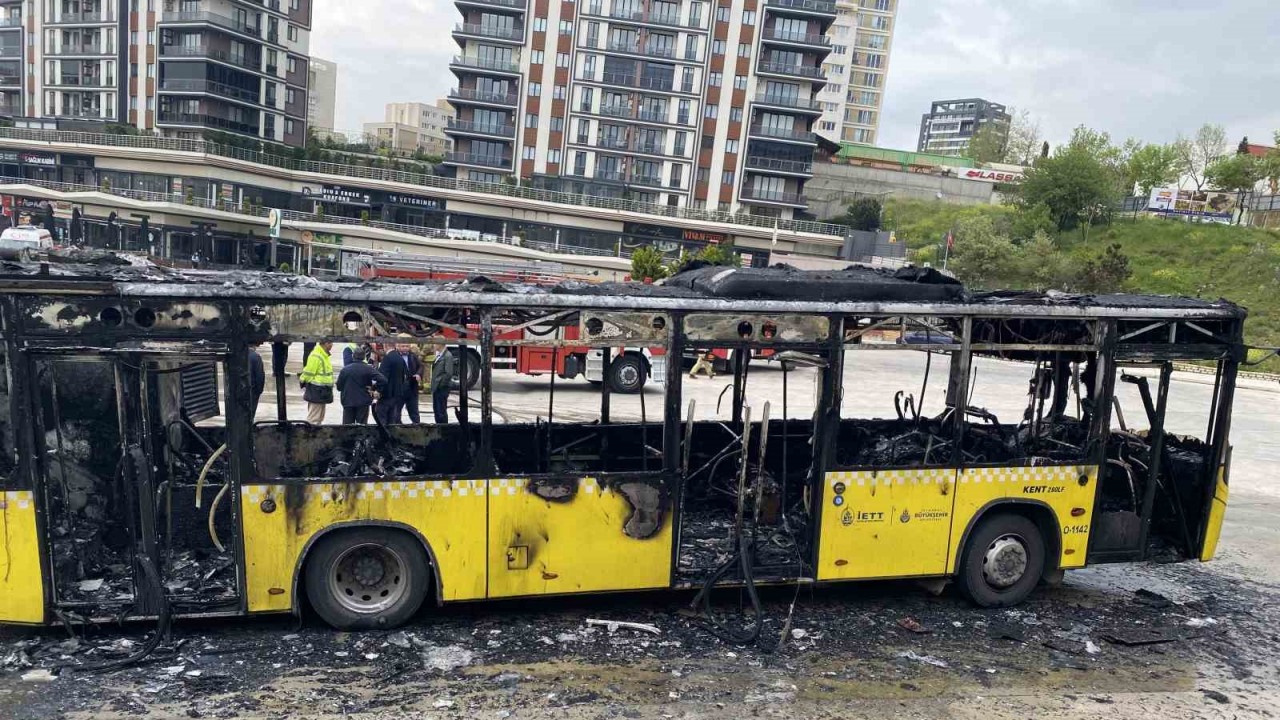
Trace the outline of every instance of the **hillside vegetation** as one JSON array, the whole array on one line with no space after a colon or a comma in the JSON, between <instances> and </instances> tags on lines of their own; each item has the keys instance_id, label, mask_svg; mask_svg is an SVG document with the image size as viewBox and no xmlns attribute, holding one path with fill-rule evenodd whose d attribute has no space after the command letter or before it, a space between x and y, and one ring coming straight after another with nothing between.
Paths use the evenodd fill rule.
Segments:
<instances>
[{"instance_id":1,"label":"hillside vegetation","mask_svg":"<svg viewBox=\"0 0 1280 720\"><path fill-rule=\"evenodd\" d=\"M1124 217L1088 228L1088 240L1082 226L1061 232L1047 216L1013 206L958 206L929 201L891 200L884 207L884 228L896 231L899 240L906 242L914 260L940 266L943 240L949 230L956 235L949 266L966 283L977 288L1055 289L1086 292L1122 291L1180 295L1210 299L1225 298L1249 308L1246 336L1251 345L1280 346L1280 232L1214 224L1193 224L1172 220Z\"/></svg>"}]
</instances>

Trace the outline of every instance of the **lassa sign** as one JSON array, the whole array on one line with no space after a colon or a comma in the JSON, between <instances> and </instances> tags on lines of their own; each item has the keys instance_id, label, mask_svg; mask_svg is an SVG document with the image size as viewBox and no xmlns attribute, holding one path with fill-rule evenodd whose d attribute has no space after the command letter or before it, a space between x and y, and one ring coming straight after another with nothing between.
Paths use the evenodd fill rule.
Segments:
<instances>
[{"instance_id":1,"label":"lassa sign","mask_svg":"<svg viewBox=\"0 0 1280 720\"><path fill-rule=\"evenodd\" d=\"M946 167L955 176L964 179L994 183L1020 183L1025 178L1021 172L972 168Z\"/></svg>"}]
</instances>

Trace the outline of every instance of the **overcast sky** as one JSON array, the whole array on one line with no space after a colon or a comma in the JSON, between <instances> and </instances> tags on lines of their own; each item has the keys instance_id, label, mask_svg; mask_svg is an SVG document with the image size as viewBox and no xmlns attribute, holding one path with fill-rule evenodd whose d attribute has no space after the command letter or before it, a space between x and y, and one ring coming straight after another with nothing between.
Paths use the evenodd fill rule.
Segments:
<instances>
[{"instance_id":1,"label":"overcast sky","mask_svg":"<svg viewBox=\"0 0 1280 720\"><path fill-rule=\"evenodd\" d=\"M1190 134L1204 122L1223 123L1232 142L1247 134L1253 142L1268 142L1280 123L1280 63L1274 52L1280 33L1280 7L1273 0L902 0L888 79L880 145L914 150L921 116L935 99L978 97L1028 110L1041 124L1045 137L1055 144L1081 123L1109 132L1118 140L1133 136L1151 142L1169 142L1180 131ZM322 0L316 3L311 52L339 64L338 130L358 130L363 121L381 120L383 104L394 101L435 101L456 82L446 66L457 48L449 32L460 16L451 0Z\"/></svg>"}]
</instances>

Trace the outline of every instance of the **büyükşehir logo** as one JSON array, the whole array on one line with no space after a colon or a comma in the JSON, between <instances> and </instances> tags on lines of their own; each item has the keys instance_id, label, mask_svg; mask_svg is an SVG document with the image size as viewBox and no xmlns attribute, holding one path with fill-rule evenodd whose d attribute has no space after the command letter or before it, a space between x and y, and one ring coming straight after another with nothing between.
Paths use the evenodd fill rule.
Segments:
<instances>
[{"instance_id":1,"label":"b\u00fcy\u00fck\u015fehir logo","mask_svg":"<svg viewBox=\"0 0 1280 720\"><path fill-rule=\"evenodd\" d=\"M900 522L904 524L908 523L911 518L910 511L905 508L900 517Z\"/></svg>"},{"instance_id":2,"label":"b\u00fcy\u00fck\u015fehir logo","mask_svg":"<svg viewBox=\"0 0 1280 720\"><path fill-rule=\"evenodd\" d=\"M850 510L846 509L842 515L841 518L842 525L849 526L853 524L854 520L853 516Z\"/></svg>"}]
</instances>

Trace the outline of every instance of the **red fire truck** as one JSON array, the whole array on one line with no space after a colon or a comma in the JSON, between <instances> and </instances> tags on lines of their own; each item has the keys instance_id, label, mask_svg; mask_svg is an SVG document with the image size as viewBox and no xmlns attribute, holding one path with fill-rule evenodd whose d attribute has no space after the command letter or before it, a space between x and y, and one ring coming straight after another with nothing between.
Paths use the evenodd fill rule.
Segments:
<instances>
[{"instance_id":1,"label":"red fire truck","mask_svg":"<svg viewBox=\"0 0 1280 720\"><path fill-rule=\"evenodd\" d=\"M581 377L594 384L608 383L610 391L620 393L639 393L650 378L661 383L665 377L665 350L661 348L620 347L612 350L609 372L605 374L603 352L598 349L570 346L557 349L521 346L497 346L493 360L494 368L514 369L520 374L535 376L553 374L567 380ZM429 281L453 281L481 275L494 281L553 285L570 279L590 281L594 278L569 274L558 263L504 263L466 260L399 253L382 255L371 255L362 260L360 276L366 279L374 278ZM560 328L535 326L508 332L495 327L495 340L548 339L552 333L559 333L559 339L572 340L579 338L577 327ZM468 347L460 358L461 376L467 378L470 388L478 382L481 356L475 349Z\"/></svg>"}]
</instances>

